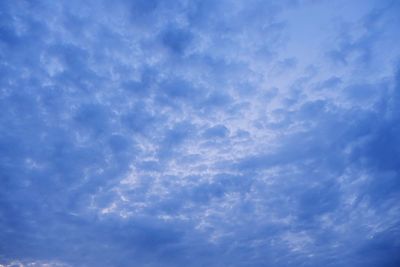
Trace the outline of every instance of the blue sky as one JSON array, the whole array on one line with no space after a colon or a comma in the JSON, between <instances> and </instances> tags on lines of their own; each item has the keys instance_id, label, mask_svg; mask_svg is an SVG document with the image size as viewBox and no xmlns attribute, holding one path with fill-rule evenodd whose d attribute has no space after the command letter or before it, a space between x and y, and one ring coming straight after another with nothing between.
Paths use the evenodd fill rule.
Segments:
<instances>
[{"instance_id":1,"label":"blue sky","mask_svg":"<svg viewBox=\"0 0 400 267\"><path fill-rule=\"evenodd\" d=\"M400 31L400 1L372 0L292 0L272 1L250 0L167 0L8 1L0 1L0 266L108 266L163 267L176 266L199 267L320 267L400 267Z\"/></svg>"}]
</instances>

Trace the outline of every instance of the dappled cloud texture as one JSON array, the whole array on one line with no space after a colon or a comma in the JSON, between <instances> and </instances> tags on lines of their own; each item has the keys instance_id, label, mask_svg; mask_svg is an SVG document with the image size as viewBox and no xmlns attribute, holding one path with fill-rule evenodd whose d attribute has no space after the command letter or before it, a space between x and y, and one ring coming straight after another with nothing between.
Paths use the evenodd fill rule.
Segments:
<instances>
[{"instance_id":1,"label":"dappled cloud texture","mask_svg":"<svg viewBox=\"0 0 400 267\"><path fill-rule=\"evenodd\" d=\"M265 1L257 0L168 0L6 1L0 1L0 266L20 266L211 267L397 267L400 263L400 2L381 0L324 1L300 0Z\"/></svg>"}]
</instances>

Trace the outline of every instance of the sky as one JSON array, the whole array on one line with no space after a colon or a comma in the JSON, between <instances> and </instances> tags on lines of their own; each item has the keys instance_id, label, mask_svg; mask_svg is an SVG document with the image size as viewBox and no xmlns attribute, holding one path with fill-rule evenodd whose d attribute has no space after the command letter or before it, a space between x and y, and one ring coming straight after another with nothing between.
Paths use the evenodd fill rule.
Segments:
<instances>
[{"instance_id":1,"label":"sky","mask_svg":"<svg viewBox=\"0 0 400 267\"><path fill-rule=\"evenodd\" d=\"M0 266L122 267L400 267L400 84L400 0L156 0L36 0L0 1Z\"/></svg>"}]
</instances>

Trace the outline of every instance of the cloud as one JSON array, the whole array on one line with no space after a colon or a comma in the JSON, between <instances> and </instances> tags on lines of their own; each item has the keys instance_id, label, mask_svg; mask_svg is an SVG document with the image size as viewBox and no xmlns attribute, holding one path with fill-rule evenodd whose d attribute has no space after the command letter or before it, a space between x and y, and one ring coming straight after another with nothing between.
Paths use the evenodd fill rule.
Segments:
<instances>
[{"instance_id":1,"label":"cloud","mask_svg":"<svg viewBox=\"0 0 400 267\"><path fill-rule=\"evenodd\" d=\"M9 266L259 266L397 266L399 242L399 127L400 81L396 30L399 25L396 3L374 1L352 4L305 1L282 1L278 3L266 1L119 1L112 4L102 1L50 3L46 1L1 2L0 30L0 265ZM324 18L308 16L314 10L320 10Z\"/></svg>"}]
</instances>

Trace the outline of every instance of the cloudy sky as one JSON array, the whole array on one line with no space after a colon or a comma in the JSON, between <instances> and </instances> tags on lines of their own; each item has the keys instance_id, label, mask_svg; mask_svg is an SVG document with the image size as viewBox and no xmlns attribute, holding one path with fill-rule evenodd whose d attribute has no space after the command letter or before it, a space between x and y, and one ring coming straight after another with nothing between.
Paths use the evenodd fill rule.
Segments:
<instances>
[{"instance_id":1,"label":"cloudy sky","mask_svg":"<svg viewBox=\"0 0 400 267\"><path fill-rule=\"evenodd\" d=\"M0 2L0 266L128 267L400 267L400 85L400 1L370 0L92 0L39 1L5 0Z\"/></svg>"}]
</instances>

